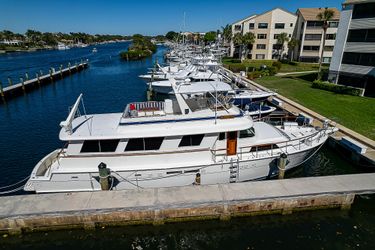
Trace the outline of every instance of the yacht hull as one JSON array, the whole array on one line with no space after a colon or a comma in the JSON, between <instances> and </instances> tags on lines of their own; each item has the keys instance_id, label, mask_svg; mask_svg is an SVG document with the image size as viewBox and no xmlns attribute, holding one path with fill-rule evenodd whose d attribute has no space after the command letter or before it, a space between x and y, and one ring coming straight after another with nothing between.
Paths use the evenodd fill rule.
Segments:
<instances>
[{"instance_id":1,"label":"yacht hull","mask_svg":"<svg viewBox=\"0 0 375 250\"><path fill-rule=\"evenodd\" d=\"M155 188L192 185L195 181L196 175L199 172L201 176L201 185L222 184L234 182L242 182L270 178L278 174L277 162L279 155L272 156L251 160L242 160L238 158L234 158L225 162L217 162L212 164L189 166L177 168L165 168L138 170L136 169L124 171L112 171L111 174L114 177L113 190L122 190L142 188ZM25 187L25 191L33 191L38 193L59 192L96 191L101 190L98 176L98 172L70 172L65 173L55 173L50 179L36 180L29 180ZM288 154L288 163L285 170L289 170L298 166L314 153L316 153L318 148L323 142L312 148L297 152ZM98 159L98 162L105 161L109 167L112 161L118 161L122 159Z\"/></svg>"}]
</instances>

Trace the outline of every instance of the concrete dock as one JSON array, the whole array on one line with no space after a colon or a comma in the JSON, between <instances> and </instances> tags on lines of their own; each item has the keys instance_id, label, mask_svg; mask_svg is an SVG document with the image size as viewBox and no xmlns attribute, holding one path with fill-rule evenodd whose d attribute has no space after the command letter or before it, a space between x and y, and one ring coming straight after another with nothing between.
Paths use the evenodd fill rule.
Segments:
<instances>
[{"instance_id":1,"label":"concrete dock","mask_svg":"<svg viewBox=\"0 0 375 250\"><path fill-rule=\"evenodd\" d=\"M330 121L330 125L335 127L340 130L333 135L335 136L331 136L331 146L339 145L345 151L345 155L352 159L354 163L363 166L375 166L375 141L372 140L342 125L332 121ZM329 119L305 107L300 104L295 102L284 96L278 94L277 99L281 100L283 104L282 108L291 113L295 115L302 114L300 113L306 114L314 119L313 126L322 126L325 120L329 120ZM270 90L252 80L250 80L223 67L221 68L233 79L241 80L238 84L240 84L247 88L252 89L259 89L267 91L271 91ZM344 137L348 137L359 145L366 148L365 152L359 153L341 143Z\"/></svg>"},{"instance_id":2,"label":"concrete dock","mask_svg":"<svg viewBox=\"0 0 375 250\"><path fill-rule=\"evenodd\" d=\"M88 60L84 61L82 59L81 63L77 63L73 65L67 64L69 65L65 68L63 68L62 64L58 70L51 68L48 74L36 73L36 77L32 79L28 79L28 75L26 72L25 77L21 77L19 83L13 84L11 79L8 77L8 86L4 87L4 84L0 84L0 95L4 102L5 101L13 97L31 90L42 85L42 84L46 84L65 77L74 73L80 72L88 67Z\"/></svg>"},{"instance_id":3,"label":"concrete dock","mask_svg":"<svg viewBox=\"0 0 375 250\"><path fill-rule=\"evenodd\" d=\"M375 192L375 174L362 174L275 180L217 185L195 186L117 191L86 192L27 195L0 197L0 232L13 234L38 230L48 230L74 228L93 229L100 226L109 225L145 224L161 224L168 222L209 219L218 219L227 220L232 217L275 213L288 214L294 211L337 207L344 209L349 209L357 194L369 194Z\"/></svg>"}]
</instances>

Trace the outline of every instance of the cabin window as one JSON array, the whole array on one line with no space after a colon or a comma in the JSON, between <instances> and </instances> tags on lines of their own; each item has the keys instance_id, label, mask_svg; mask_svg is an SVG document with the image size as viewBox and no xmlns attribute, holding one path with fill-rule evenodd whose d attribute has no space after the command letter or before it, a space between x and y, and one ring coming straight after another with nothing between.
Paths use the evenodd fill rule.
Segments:
<instances>
[{"instance_id":1,"label":"cabin window","mask_svg":"<svg viewBox=\"0 0 375 250\"><path fill-rule=\"evenodd\" d=\"M245 130L240 131L239 136L239 138L244 138L253 137L255 134L254 128L253 127Z\"/></svg>"},{"instance_id":2,"label":"cabin window","mask_svg":"<svg viewBox=\"0 0 375 250\"><path fill-rule=\"evenodd\" d=\"M84 141L83 145L81 149L81 153L85 153L104 152L115 152L117 147L120 140L116 139L114 140L90 140Z\"/></svg>"},{"instance_id":3,"label":"cabin window","mask_svg":"<svg viewBox=\"0 0 375 250\"><path fill-rule=\"evenodd\" d=\"M225 133L219 133L219 139L218 137L219 141L225 140Z\"/></svg>"},{"instance_id":4,"label":"cabin window","mask_svg":"<svg viewBox=\"0 0 375 250\"><path fill-rule=\"evenodd\" d=\"M182 174L182 171L169 171L167 172L165 173L167 174Z\"/></svg>"},{"instance_id":5,"label":"cabin window","mask_svg":"<svg viewBox=\"0 0 375 250\"><path fill-rule=\"evenodd\" d=\"M189 135L183 136L179 144L179 147L190 146L198 146L200 145L202 140L203 140L204 134L200 134L198 135Z\"/></svg>"},{"instance_id":6,"label":"cabin window","mask_svg":"<svg viewBox=\"0 0 375 250\"><path fill-rule=\"evenodd\" d=\"M164 139L164 137L153 137L151 138L139 138L129 139L129 140L125 149L125 151L135 151L154 150L159 150Z\"/></svg>"}]
</instances>

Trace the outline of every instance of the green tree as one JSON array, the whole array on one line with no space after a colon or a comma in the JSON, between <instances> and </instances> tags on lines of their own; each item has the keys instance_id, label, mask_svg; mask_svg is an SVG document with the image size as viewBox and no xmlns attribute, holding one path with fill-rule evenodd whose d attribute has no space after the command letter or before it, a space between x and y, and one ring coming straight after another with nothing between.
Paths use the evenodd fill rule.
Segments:
<instances>
[{"instance_id":1,"label":"green tree","mask_svg":"<svg viewBox=\"0 0 375 250\"><path fill-rule=\"evenodd\" d=\"M204 38L203 38L206 43L211 43L215 41L216 39L216 35L217 35L215 31L209 31L211 32L207 32L204 36Z\"/></svg>"},{"instance_id":2,"label":"green tree","mask_svg":"<svg viewBox=\"0 0 375 250\"><path fill-rule=\"evenodd\" d=\"M178 37L179 34L173 31L168 31L170 32L167 32L165 36L168 40L173 41L175 41Z\"/></svg>"},{"instance_id":3,"label":"green tree","mask_svg":"<svg viewBox=\"0 0 375 250\"><path fill-rule=\"evenodd\" d=\"M233 37L233 42L234 46L239 47L239 59L242 59L242 47L244 43L243 41L243 37L242 33L235 33L235 35Z\"/></svg>"},{"instance_id":4,"label":"green tree","mask_svg":"<svg viewBox=\"0 0 375 250\"><path fill-rule=\"evenodd\" d=\"M321 70L322 66L324 49L326 41L326 36L327 30L329 26L329 21L331 21L333 19L334 15L335 14L333 10L329 9L326 7L324 10L317 15L318 20L322 21L323 23L322 27L323 29L323 41L320 58L319 63L318 79L321 79Z\"/></svg>"},{"instance_id":5,"label":"green tree","mask_svg":"<svg viewBox=\"0 0 375 250\"><path fill-rule=\"evenodd\" d=\"M289 42L288 43L288 49L289 49L291 53L291 57L290 60L292 61L294 58L293 59L294 55L294 51L296 47L300 44L300 41L294 38L291 38Z\"/></svg>"},{"instance_id":6,"label":"green tree","mask_svg":"<svg viewBox=\"0 0 375 250\"><path fill-rule=\"evenodd\" d=\"M230 43L232 38L232 26L228 24L224 27L220 27L222 28L223 39L224 43Z\"/></svg>"},{"instance_id":7,"label":"green tree","mask_svg":"<svg viewBox=\"0 0 375 250\"><path fill-rule=\"evenodd\" d=\"M278 44L280 49L279 50L279 59L282 59L284 50L284 47L285 43L289 42L289 38L287 33L283 32L284 33L279 34L277 38L277 44Z\"/></svg>"},{"instance_id":8,"label":"green tree","mask_svg":"<svg viewBox=\"0 0 375 250\"><path fill-rule=\"evenodd\" d=\"M42 36L42 33L39 31L28 29L25 34L29 42L34 45L39 43L42 39L41 40Z\"/></svg>"},{"instance_id":9,"label":"green tree","mask_svg":"<svg viewBox=\"0 0 375 250\"><path fill-rule=\"evenodd\" d=\"M243 38L243 45L245 53L245 58L249 57L248 56L249 51L251 50L253 45L255 42L255 35L251 32L246 32L248 33L244 34L242 40Z\"/></svg>"}]
</instances>

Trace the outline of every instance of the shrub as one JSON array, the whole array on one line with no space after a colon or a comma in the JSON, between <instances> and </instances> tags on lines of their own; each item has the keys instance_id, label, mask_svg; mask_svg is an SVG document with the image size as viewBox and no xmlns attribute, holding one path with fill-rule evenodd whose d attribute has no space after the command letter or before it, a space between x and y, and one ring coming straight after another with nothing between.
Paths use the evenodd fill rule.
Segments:
<instances>
[{"instance_id":1,"label":"shrub","mask_svg":"<svg viewBox=\"0 0 375 250\"><path fill-rule=\"evenodd\" d=\"M277 68L278 71L281 69L282 65L283 64L279 61L274 61L272 64L273 67Z\"/></svg>"},{"instance_id":2,"label":"shrub","mask_svg":"<svg viewBox=\"0 0 375 250\"><path fill-rule=\"evenodd\" d=\"M360 91L362 90L357 88L341 85L339 85L331 83L318 80L315 80L312 84L312 88L315 88L330 91L336 93L350 95L356 96L360 96L362 91Z\"/></svg>"},{"instance_id":3,"label":"shrub","mask_svg":"<svg viewBox=\"0 0 375 250\"><path fill-rule=\"evenodd\" d=\"M274 76L277 72L279 69L279 68L272 66L274 67L268 67L266 71L268 71L268 75L270 76Z\"/></svg>"},{"instance_id":4,"label":"shrub","mask_svg":"<svg viewBox=\"0 0 375 250\"><path fill-rule=\"evenodd\" d=\"M252 80L258 78L262 76L262 72L258 71L252 71L254 72L249 72L247 76L248 78L248 79Z\"/></svg>"},{"instance_id":5,"label":"shrub","mask_svg":"<svg viewBox=\"0 0 375 250\"><path fill-rule=\"evenodd\" d=\"M229 69L234 72L246 71L246 66L242 64L237 64L239 65L229 65Z\"/></svg>"},{"instance_id":6,"label":"shrub","mask_svg":"<svg viewBox=\"0 0 375 250\"><path fill-rule=\"evenodd\" d=\"M298 65L298 62L292 61L291 62L290 60L289 65L296 66Z\"/></svg>"},{"instance_id":7,"label":"shrub","mask_svg":"<svg viewBox=\"0 0 375 250\"><path fill-rule=\"evenodd\" d=\"M283 64L288 64L291 62L287 59L281 59L279 62Z\"/></svg>"},{"instance_id":8,"label":"shrub","mask_svg":"<svg viewBox=\"0 0 375 250\"><path fill-rule=\"evenodd\" d=\"M123 59L128 60L136 60L143 59L147 57L152 55L152 51L148 50L128 50L130 51L125 51L120 53L120 57Z\"/></svg>"}]
</instances>

